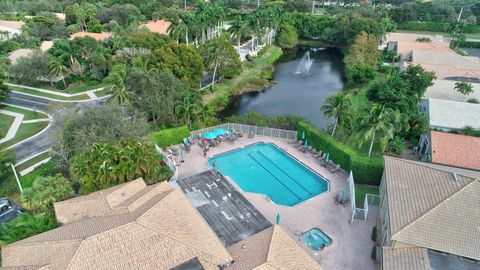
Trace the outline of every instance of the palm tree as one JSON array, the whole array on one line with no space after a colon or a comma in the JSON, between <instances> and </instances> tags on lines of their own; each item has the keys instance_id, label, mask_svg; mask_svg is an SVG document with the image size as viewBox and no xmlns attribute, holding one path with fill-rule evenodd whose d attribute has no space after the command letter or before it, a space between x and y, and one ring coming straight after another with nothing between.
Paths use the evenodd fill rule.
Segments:
<instances>
[{"instance_id":1,"label":"palm tree","mask_svg":"<svg viewBox=\"0 0 480 270\"><path fill-rule=\"evenodd\" d=\"M125 80L128 76L127 67L123 64L120 64L113 66L109 76L104 79L104 82L112 84L111 88L112 94L109 100L111 102L115 102L122 106L127 107L131 107L130 97L131 99L131 94L125 87Z\"/></svg>"},{"instance_id":2,"label":"palm tree","mask_svg":"<svg viewBox=\"0 0 480 270\"><path fill-rule=\"evenodd\" d=\"M376 137L392 139L395 131L395 125L399 120L400 116L398 112L384 107L383 105L378 104L374 104L366 116L361 123L360 128L360 133L362 136L359 141L361 147L366 141L370 140L370 145L368 155L370 157Z\"/></svg>"},{"instance_id":3,"label":"palm tree","mask_svg":"<svg viewBox=\"0 0 480 270\"><path fill-rule=\"evenodd\" d=\"M49 64L50 74L51 76L56 77L61 77L65 88L67 87L65 81L65 75L66 77L69 73L69 71L67 67L63 65L60 61L55 60L51 60Z\"/></svg>"},{"instance_id":4,"label":"palm tree","mask_svg":"<svg viewBox=\"0 0 480 270\"><path fill-rule=\"evenodd\" d=\"M239 52L241 44L241 38L249 33L249 31L245 21L243 21L240 15L232 22L232 23L229 29L228 28L229 33L235 37L237 42L237 52Z\"/></svg>"},{"instance_id":5,"label":"palm tree","mask_svg":"<svg viewBox=\"0 0 480 270\"><path fill-rule=\"evenodd\" d=\"M175 40L179 43L180 36L185 36L185 40L188 47L189 43L188 34L188 26L183 18L179 16L176 16L169 20L171 24L169 26L167 29L168 32L170 37Z\"/></svg>"},{"instance_id":6,"label":"palm tree","mask_svg":"<svg viewBox=\"0 0 480 270\"><path fill-rule=\"evenodd\" d=\"M180 118L183 120L184 124L188 125L191 130L191 128L192 116L197 109L197 104L193 103L190 95L184 95L184 96L181 102L175 106L175 114Z\"/></svg>"},{"instance_id":7,"label":"palm tree","mask_svg":"<svg viewBox=\"0 0 480 270\"><path fill-rule=\"evenodd\" d=\"M333 96L328 97L325 102L325 103L321 108L321 110L326 117L335 117L335 122L334 127L331 136L333 137L335 133L338 124L342 125L345 118L351 105L351 96L345 92L341 92Z\"/></svg>"},{"instance_id":8,"label":"palm tree","mask_svg":"<svg viewBox=\"0 0 480 270\"><path fill-rule=\"evenodd\" d=\"M52 215L42 214L33 215L25 213L18 216L12 221L0 225L0 231L3 231L0 235L0 247L13 242L47 231L56 228L58 224L55 219Z\"/></svg>"},{"instance_id":9,"label":"palm tree","mask_svg":"<svg viewBox=\"0 0 480 270\"><path fill-rule=\"evenodd\" d=\"M472 84L469 82L458 82L456 83L455 84L455 88L454 88L459 94L457 100L458 102L460 98L460 95L463 95L464 97L464 98L468 95L474 92Z\"/></svg>"}]
</instances>

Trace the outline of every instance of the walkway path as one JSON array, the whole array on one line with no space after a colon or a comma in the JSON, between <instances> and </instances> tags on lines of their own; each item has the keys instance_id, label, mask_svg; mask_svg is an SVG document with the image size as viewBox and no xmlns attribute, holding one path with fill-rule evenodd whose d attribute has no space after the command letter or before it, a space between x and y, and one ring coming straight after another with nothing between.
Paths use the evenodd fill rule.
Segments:
<instances>
[{"instance_id":1,"label":"walkway path","mask_svg":"<svg viewBox=\"0 0 480 270\"><path fill-rule=\"evenodd\" d=\"M10 127L5 137L1 139L0 140L0 144L10 140L14 138L19 128L22 123L24 116L23 114L18 113L4 110L0 110L0 113L15 117L15 119L11 126Z\"/></svg>"},{"instance_id":2,"label":"walkway path","mask_svg":"<svg viewBox=\"0 0 480 270\"><path fill-rule=\"evenodd\" d=\"M97 96L93 93L99 91L100 91L106 88L107 87L102 87L83 92L76 93L74 94L70 94L57 91L48 90L35 87L33 87L21 85L9 83L3 83L6 85L21 88L33 90L41 92L48 94L56 95L64 97L73 97L82 95L87 94L91 98L97 98ZM91 97L89 93L93 94L94 97Z\"/></svg>"}]
</instances>

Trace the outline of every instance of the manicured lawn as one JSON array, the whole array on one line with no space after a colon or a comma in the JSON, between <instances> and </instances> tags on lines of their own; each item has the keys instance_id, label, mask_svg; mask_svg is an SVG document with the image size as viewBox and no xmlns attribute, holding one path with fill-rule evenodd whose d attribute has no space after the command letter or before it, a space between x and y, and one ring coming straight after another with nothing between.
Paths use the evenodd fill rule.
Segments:
<instances>
[{"instance_id":1,"label":"manicured lawn","mask_svg":"<svg viewBox=\"0 0 480 270\"><path fill-rule=\"evenodd\" d=\"M17 172L20 172L25 169L28 168L33 165L37 164L37 163L46 159L51 156L51 154L50 152L46 152L33 158L28 160L25 162L17 166L16 167Z\"/></svg>"},{"instance_id":2,"label":"manicured lawn","mask_svg":"<svg viewBox=\"0 0 480 270\"><path fill-rule=\"evenodd\" d=\"M315 47L321 47L326 46L321 41L317 40L305 40L301 39L296 43L299 45L303 45Z\"/></svg>"},{"instance_id":3,"label":"manicured lawn","mask_svg":"<svg viewBox=\"0 0 480 270\"><path fill-rule=\"evenodd\" d=\"M66 97L58 95L47 93L42 92L30 89L23 88L11 86L8 87L13 91L21 92L22 93L34 95L49 98L61 100L85 100L89 99L88 95L85 95L87 94L71 97Z\"/></svg>"},{"instance_id":4,"label":"manicured lawn","mask_svg":"<svg viewBox=\"0 0 480 270\"><path fill-rule=\"evenodd\" d=\"M0 114L0 139L4 138L8 132L9 129L11 125L15 119L15 117L1 113Z\"/></svg>"},{"instance_id":5,"label":"manicured lawn","mask_svg":"<svg viewBox=\"0 0 480 270\"><path fill-rule=\"evenodd\" d=\"M98 97L103 97L109 95L111 93L111 89L108 87L104 89L99 91L95 92L95 95Z\"/></svg>"},{"instance_id":6,"label":"manicured lawn","mask_svg":"<svg viewBox=\"0 0 480 270\"><path fill-rule=\"evenodd\" d=\"M69 86L67 89L63 90L57 90L57 91L66 93L71 94L81 93L84 92L107 86L106 85L106 84L87 85L85 85L85 84L83 85L79 85Z\"/></svg>"},{"instance_id":7,"label":"manicured lawn","mask_svg":"<svg viewBox=\"0 0 480 270\"><path fill-rule=\"evenodd\" d=\"M356 184L355 187L355 202L357 207L362 208L364 203L366 193L371 194L379 195L379 189L374 187L361 185Z\"/></svg>"},{"instance_id":8,"label":"manicured lawn","mask_svg":"<svg viewBox=\"0 0 480 270\"><path fill-rule=\"evenodd\" d=\"M44 129L48 124L50 122L44 122L24 123L20 125L20 127L17 132L16 136L13 139L1 144L0 145L0 149L2 149L10 146L25 139L30 137Z\"/></svg>"},{"instance_id":9,"label":"manicured lawn","mask_svg":"<svg viewBox=\"0 0 480 270\"><path fill-rule=\"evenodd\" d=\"M17 107L6 105L0 105L0 109L10 111L19 113L24 114L24 116L23 120L45 119L47 118L49 117L45 114L41 112L36 112L29 110L22 109Z\"/></svg>"}]
</instances>

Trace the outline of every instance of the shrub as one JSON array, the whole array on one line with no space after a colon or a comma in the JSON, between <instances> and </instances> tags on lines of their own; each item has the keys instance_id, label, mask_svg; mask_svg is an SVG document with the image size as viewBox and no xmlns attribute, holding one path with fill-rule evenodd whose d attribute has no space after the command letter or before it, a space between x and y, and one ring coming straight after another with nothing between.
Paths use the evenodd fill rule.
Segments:
<instances>
[{"instance_id":1,"label":"shrub","mask_svg":"<svg viewBox=\"0 0 480 270\"><path fill-rule=\"evenodd\" d=\"M183 142L183 138L189 137L190 136L190 132L187 126L181 126L173 128L165 129L151 133L151 134L147 135L147 139L148 139L156 144L161 147L167 147L167 146L179 144Z\"/></svg>"},{"instance_id":2,"label":"shrub","mask_svg":"<svg viewBox=\"0 0 480 270\"><path fill-rule=\"evenodd\" d=\"M371 252L371 256L370 254L372 260L376 261L377 257L376 259L377 255L376 257L376 245L373 245Z\"/></svg>"},{"instance_id":3,"label":"shrub","mask_svg":"<svg viewBox=\"0 0 480 270\"><path fill-rule=\"evenodd\" d=\"M2 246L37 234L56 228L58 224L53 215L40 214L34 215L25 213L20 215L15 219L9 222L0 225L0 246Z\"/></svg>"},{"instance_id":4,"label":"shrub","mask_svg":"<svg viewBox=\"0 0 480 270\"><path fill-rule=\"evenodd\" d=\"M307 142L316 149L329 153L331 159L336 163L340 164L343 169L347 171L352 171L356 182L364 184L379 185L380 183L383 172L383 160L379 158L370 158L349 146L337 141L328 134L316 128L310 123L306 121L301 121L299 124L299 137L305 130Z\"/></svg>"},{"instance_id":5,"label":"shrub","mask_svg":"<svg viewBox=\"0 0 480 270\"><path fill-rule=\"evenodd\" d=\"M479 104L480 103L478 99L476 98L470 98L466 101L469 103Z\"/></svg>"},{"instance_id":6,"label":"shrub","mask_svg":"<svg viewBox=\"0 0 480 270\"><path fill-rule=\"evenodd\" d=\"M74 192L69 182L65 178L61 177L37 177L34 181L31 187L25 189L21 197L22 206L26 209L35 212L45 212L49 211L55 202L63 200L73 195Z\"/></svg>"},{"instance_id":7,"label":"shrub","mask_svg":"<svg viewBox=\"0 0 480 270\"><path fill-rule=\"evenodd\" d=\"M371 236L371 240L374 242L378 241L377 240L377 229L375 225L372 230Z\"/></svg>"},{"instance_id":8,"label":"shrub","mask_svg":"<svg viewBox=\"0 0 480 270\"><path fill-rule=\"evenodd\" d=\"M406 22L398 23L396 28L403 30L422 31L443 32L448 32L451 30L451 26L449 23L433 22L408 21Z\"/></svg>"}]
</instances>

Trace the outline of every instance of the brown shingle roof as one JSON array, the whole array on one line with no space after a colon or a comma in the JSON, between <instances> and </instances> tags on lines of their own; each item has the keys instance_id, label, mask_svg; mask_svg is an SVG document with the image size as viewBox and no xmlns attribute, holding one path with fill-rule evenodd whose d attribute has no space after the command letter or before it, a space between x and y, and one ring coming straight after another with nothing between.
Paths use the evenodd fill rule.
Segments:
<instances>
[{"instance_id":1,"label":"brown shingle roof","mask_svg":"<svg viewBox=\"0 0 480 270\"><path fill-rule=\"evenodd\" d=\"M480 259L480 232L478 228L478 219L473 218L480 216L480 184L478 180L460 175L455 175L451 172L432 168L417 162L385 156L385 170L386 190L389 210L390 226L392 239L410 244L438 250L469 258Z\"/></svg>"},{"instance_id":2,"label":"brown shingle roof","mask_svg":"<svg viewBox=\"0 0 480 270\"><path fill-rule=\"evenodd\" d=\"M435 131L431 131L430 135L431 137L431 154L432 162L435 163L459 167L480 170L480 137L476 137Z\"/></svg>"},{"instance_id":3,"label":"brown shingle roof","mask_svg":"<svg viewBox=\"0 0 480 270\"><path fill-rule=\"evenodd\" d=\"M229 270L234 270L253 269L256 267L266 263L268 256L268 252L273 232L273 226L258 233L227 248L227 249L234 259L235 263L227 268Z\"/></svg>"},{"instance_id":4,"label":"brown shingle roof","mask_svg":"<svg viewBox=\"0 0 480 270\"><path fill-rule=\"evenodd\" d=\"M69 206L82 205L86 201L106 200L107 195L115 207L110 209L114 211L119 208L128 209L129 205L124 205L126 201L130 201L135 207L123 214L115 214L110 212L103 216L92 218L86 218L69 223L61 227L11 244L3 248L2 255L2 263L4 267L37 266L48 265L53 269L167 269L197 257L206 269L212 269L218 265L230 262L232 259L211 229L191 205L181 190L170 190L168 183L161 183L149 189L140 196L130 193L123 196L121 194L142 185L132 182L98 193L69 200ZM123 202L118 198L126 198Z\"/></svg>"},{"instance_id":5,"label":"brown shingle roof","mask_svg":"<svg viewBox=\"0 0 480 270\"><path fill-rule=\"evenodd\" d=\"M426 248L399 248L395 249L387 247L383 247L383 254L382 269L385 270L430 270L430 265L428 256Z\"/></svg>"}]
</instances>

